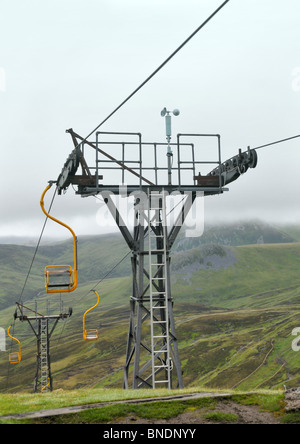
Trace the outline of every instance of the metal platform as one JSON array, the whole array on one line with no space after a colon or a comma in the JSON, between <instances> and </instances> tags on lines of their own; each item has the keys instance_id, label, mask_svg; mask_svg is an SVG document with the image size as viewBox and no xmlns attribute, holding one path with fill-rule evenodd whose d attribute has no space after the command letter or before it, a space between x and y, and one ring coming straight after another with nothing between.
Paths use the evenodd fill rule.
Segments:
<instances>
[{"instance_id":1,"label":"metal platform","mask_svg":"<svg viewBox=\"0 0 300 444\"><path fill-rule=\"evenodd\" d=\"M169 193L178 192L202 192L206 195L220 194L224 191L221 164L221 140L219 135L211 134L177 134L177 144L143 142L141 133L97 132L95 142L86 141L72 130L67 130L71 135L76 147L67 160L57 183L59 194L71 184L78 186L77 194L83 195L93 195L98 194L105 190L118 194L122 186L126 185L128 195L137 190L141 190L147 193L149 189L161 190L163 189ZM172 151L171 182L168 175L169 171L167 163L167 149L170 145ZM204 160L200 158L208 144L211 148L211 158ZM218 168L219 173L209 176L204 173L212 168ZM81 164L82 174L76 174ZM195 139L201 140L200 144L195 145ZM192 142L186 141L192 138Z\"/></svg>"}]
</instances>

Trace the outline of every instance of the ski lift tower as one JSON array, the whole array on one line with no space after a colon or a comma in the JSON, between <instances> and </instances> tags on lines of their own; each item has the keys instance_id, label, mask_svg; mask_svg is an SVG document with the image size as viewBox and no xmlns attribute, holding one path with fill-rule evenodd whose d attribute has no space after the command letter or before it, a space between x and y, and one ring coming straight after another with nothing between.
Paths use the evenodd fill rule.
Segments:
<instances>
[{"instance_id":1,"label":"ski lift tower","mask_svg":"<svg viewBox=\"0 0 300 444\"><path fill-rule=\"evenodd\" d=\"M123 383L124 388L183 388L183 380L178 348L178 338L175 327L171 286L170 255L171 249L195 201L197 196L210 196L222 194L226 190L225 186L239 177L250 168L256 168L257 156L255 150L239 151L238 155L223 163L221 161L221 139L219 134L178 134L175 143L171 141L171 112L164 108L161 114L166 120L167 143L144 142L141 133L115 132L96 132L91 140L85 139L70 129L66 131L71 135L75 148L67 160L57 181L58 194L66 191L70 184L77 186L76 194L84 197L101 195L110 213L114 219L131 251L132 279L132 294L130 298L130 315ZM127 209L132 201L133 217L131 221L125 218L121 210L123 200L127 200ZM181 199L179 211L176 202L170 207L174 194ZM168 216L177 213L172 223ZM174 109L173 114L178 117L179 111ZM195 215L202 219L203 214Z\"/></svg>"},{"instance_id":2,"label":"ski lift tower","mask_svg":"<svg viewBox=\"0 0 300 444\"><path fill-rule=\"evenodd\" d=\"M37 349L36 370L34 382L34 393L38 392L45 393L53 390L53 380L51 370L50 347L50 339L57 325L60 320L65 320L72 315L72 308L69 308L68 312L64 313L61 306L61 313L57 315L43 315L37 312L37 309L32 310L17 302L17 308L14 315L14 319L18 319L22 322L28 322L37 340ZM32 313L28 316L28 309Z\"/></svg>"}]
</instances>

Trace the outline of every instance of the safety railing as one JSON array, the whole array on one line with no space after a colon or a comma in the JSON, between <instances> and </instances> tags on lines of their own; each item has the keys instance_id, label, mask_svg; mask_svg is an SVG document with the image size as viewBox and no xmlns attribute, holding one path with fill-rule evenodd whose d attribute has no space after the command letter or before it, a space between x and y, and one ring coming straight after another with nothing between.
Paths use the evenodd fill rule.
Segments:
<instances>
[{"instance_id":1,"label":"safety railing","mask_svg":"<svg viewBox=\"0 0 300 444\"><path fill-rule=\"evenodd\" d=\"M156 186L160 187L170 185L170 176L172 187L202 187L222 188L221 169L219 179L210 181L202 180L210 171L221 165L221 143L219 135L211 134L178 134L176 143L143 142L141 133L101 132L96 132L96 141L92 143L96 149L94 160L89 159L87 147L84 141L81 147L84 156L87 161L89 169L95 180L96 191L115 185L131 185L140 188L144 186ZM171 163L167 158L172 155ZM215 139L214 145L210 142ZM190 142L191 137L195 140Z\"/></svg>"}]
</instances>

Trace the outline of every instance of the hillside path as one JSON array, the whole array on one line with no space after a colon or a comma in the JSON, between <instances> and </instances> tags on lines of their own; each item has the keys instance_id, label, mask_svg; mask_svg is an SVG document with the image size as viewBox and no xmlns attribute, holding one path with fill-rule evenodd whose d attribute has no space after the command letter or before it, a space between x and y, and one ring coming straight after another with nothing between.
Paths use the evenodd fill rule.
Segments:
<instances>
[{"instance_id":1,"label":"hillside path","mask_svg":"<svg viewBox=\"0 0 300 444\"><path fill-rule=\"evenodd\" d=\"M36 419L46 417L63 415L76 413L81 412L88 409L100 408L108 405L119 404L129 404L148 403L160 401L169 401L182 400L182 401L194 399L205 398L221 398L232 395L232 393L194 393L192 394L187 394L162 397L149 398L117 401L105 402L60 408L43 410L33 412L14 414L15 415L0 416L0 419L6 420L9 419Z\"/></svg>"}]
</instances>

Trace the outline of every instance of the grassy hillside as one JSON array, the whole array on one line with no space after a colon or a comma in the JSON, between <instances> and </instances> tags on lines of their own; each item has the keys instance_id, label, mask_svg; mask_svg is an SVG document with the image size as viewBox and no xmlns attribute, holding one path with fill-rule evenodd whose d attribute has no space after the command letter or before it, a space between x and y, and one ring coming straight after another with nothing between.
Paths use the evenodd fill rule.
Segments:
<instances>
[{"instance_id":1,"label":"grassy hillside","mask_svg":"<svg viewBox=\"0 0 300 444\"><path fill-rule=\"evenodd\" d=\"M200 388L176 391L171 394L175 397L170 402L170 392L161 390L142 390L138 391L120 390L82 390L63 392L56 392L42 395L28 395L20 394L11 396L5 395L0 395L0 410L3 415L9 415L0 418L0 424L134 424L164 424L226 424L275 424L300 423L299 413L286 413L284 409L285 402L283 393L272 391L261 391L246 394L236 393L227 394L215 392L211 393L202 393ZM41 408L44 412L48 410L50 416L30 418L33 411L38 415ZM55 409L59 408L60 414L53 414Z\"/></svg>"},{"instance_id":2,"label":"grassy hillside","mask_svg":"<svg viewBox=\"0 0 300 444\"><path fill-rule=\"evenodd\" d=\"M262 243L274 243L279 244L297 241L293 236L271 226L260 222L216 227L207 227L202 237L198 238L185 238L183 231L172 249L174 254L207 245L214 245L235 246ZM83 283L93 280L99 280L112 270L112 269L130 251L121 235L117 234L112 235L79 237L78 242L79 272L79 281ZM0 244L0 310L11 305L19 299L35 250L35 246L21 245ZM28 280L24 292L24 299L31 300L44 291L44 284L43 271L45 266L53 264L73 264L73 244L70 240L50 245L41 245L38 251ZM123 277L131 274L131 261L127 259L120 263L116 269L112 271L109 277ZM295 233L295 226L291 230ZM23 243L27 243L25 238Z\"/></svg>"},{"instance_id":3,"label":"grassy hillside","mask_svg":"<svg viewBox=\"0 0 300 444\"><path fill-rule=\"evenodd\" d=\"M186 301L195 302L222 308L235 308L272 307L274 303L278 305L287 305L300 303L298 288L300 283L299 265L300 261L300 244L259 245L236 247L206 246L180 253L173 257L172 266L176 274L173 279L175 286L174 291L176 295L181 295Z\"/></svg>"},{"instance_id":4,"label":"grassy hillside","mask_svg":"<svg viewBox=\"0 0 300 444\"><path fill-rule=\"evenodd\" d=\"M129 251L125 241L118 235L108 235L104 236L83 236L78 239L79 277L79 282L87 282L93 280L99 280L107 274ZM0 245L0 309L11 305L16 301L18 301L35 251L35 247L8 245ZM41 246L38 250L24 293L23 300L32 300L39 294L44 292L44 277L43 275L45 266L57 264L68 264L73 265L73 242L70 240L51 245ZM110 274L110 277L119 276L127 276L131 271L130 261L124 261L119 265L117 269Z\"/></svg>"},{"instance_id":5,"label":"grassy hillside","mask_svg":"<svg viewBox=\"0 0 300 444\"><path fill-rule=\"evenodd\" d=\"M212 244L174 253L172 259L172 287L175 303L174 307L185 386L190 387L195 386L246 390L294 387L300 384L298 369L299 354L291 349L293 328L300 327L300 243L284 243L272 245L225 246ZM82 316L85 310L94 304L94 295L88 291L99 281L99 265L102 276L128 252L126 245L122 244L119 237L113 237L105 244L103 240L99 244L93 239L85 239L81 244L81 272L91 273L88 282L82 283L77 291L63 297L64 307L73 306L74 314L68 321L60 322L51 341L51 355L55 389L121 387L122 383L129 317L129 300L131 292L130 256L114 272L116 277L105 279L98 288L101 300L99 308L88 316L88 328L99 328L100 340L94 343L85 343L82 338ZM36 344L29 326L17 321L14 332L22 341L23 360L19 366L7 366L7 353L0 352L0 391L32 390L35 368ZM10 260L6 249L7 261L3 261L0 270L3 276L12 271L8 261L13 261L15 269L22 266L20 251L16 256L12 247ZM32 288L38 281L38 266L50 257L46 247L40 250L30 284ZM9 307L2 309L0 313L0 326L8 326L12 320L13 307L11 302ZM66 253L65 246L53 247L53 257L63 260ZM52 295L49 309L56 313L60 308L59 296ZM43 292L38 299L38 307L41 312L45 311L48 298ZM12 286L13 281L8 277L6 286Z\"/></svg>"}]
</instances>

